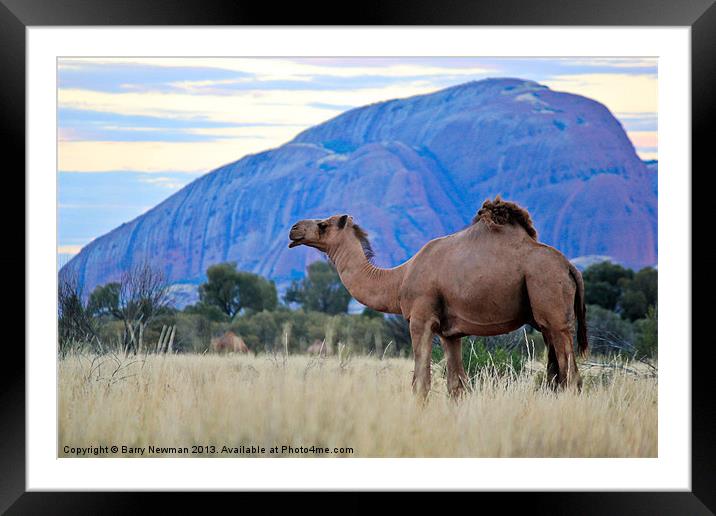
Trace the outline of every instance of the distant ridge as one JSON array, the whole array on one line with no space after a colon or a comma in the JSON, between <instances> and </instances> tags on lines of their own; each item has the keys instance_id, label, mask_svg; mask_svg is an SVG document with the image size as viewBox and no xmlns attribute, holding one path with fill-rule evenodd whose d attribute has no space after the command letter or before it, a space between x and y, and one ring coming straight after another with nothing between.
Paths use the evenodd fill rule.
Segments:
<instances>
[{"instance_id":1,"label":"distant ridge","mask_svg":"<svg viewBox=\"0 0 716 516\"><path fill-rule=\"evenodd\" d=\"M208 266L221 261L236 261L239 267L274 279L280 287L303 276L307 263L318 258L318 253L307 248L287 249L288 228L298 219L347 212L371 233L378 265L395 265L405 260L431 238L459 230L467 224L483 201L498 194L529 209L542 241L555 246L571 258L598 254L635 268L657 263L657 201L655 175L640 159L619 123L603 104L581 96L553 91L535 82L509 78L471 82L425 95L382 102L351 110L299 134L294 140L280 147L244 157L200 177L151 210L90 243L62 269L76 272L87 290L115 279L132 264L147 260L162 270L173 283L195 283L201 281Z\"/></svg>"}]
</instances>

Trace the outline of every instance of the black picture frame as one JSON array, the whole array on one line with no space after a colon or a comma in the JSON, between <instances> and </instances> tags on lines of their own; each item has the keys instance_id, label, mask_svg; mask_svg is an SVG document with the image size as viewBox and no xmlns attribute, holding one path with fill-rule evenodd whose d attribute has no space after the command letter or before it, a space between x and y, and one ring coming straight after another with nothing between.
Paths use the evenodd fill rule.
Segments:
<instances>
[{"instance_id":1,"label":"black picture frame","mask_svg":"<svg viewBox=\"0 0 716 516\"><path fill-rule=\"evenodd\" d=\"M442 2L363 1L351 16L317 4L294 3L278 6L259 2L207 0L114 0L0 0L0 68L2 75L0 101L3 124L4 156L15 158L13 170L25 170L25 29L32 26L175 25L418 25L680 26L691 27L692 113L692 167L705 176L707 160L713 161L708 129L716 118L716 0L542 0L506 0L480 3L468 0L450 0ZM501 498L493 501L517 510L522 506L531 513L570 514L711 514L716 511L714 415L711 380L713 345L692 333L692 363L692 488L691 492L482 493L480 497ZM173 504L186 511L192 507L184 494L25 492L25 351L18 345L10 346L7 341L3 355L6 361L0 380L1 441L0 510L11 514L58 513L119 513L133 511L160 496L163 510L170 511ZM703 184L704 179L687 170L692 180L692 205L684 208L684 218L692 216L692 236L708 233L708 190ZM24 248L1 258L6 268L14 271L7 280L13 292L21 292L19 269L28 275ZM716 258L707 258L708 242L692 237L692 272L716 267ZM699 303L692 290L692 322L708 320L709 302ZM16 246L25 241L25 226L7 223L6 231ZM13 191L25 191L24 177L7 169L5 182L14 177ZM698 280L693 288L705 291L711 283ZM17 206L3 220L17 220ZM678 344L688 346L688 328L684 328L686 342ZM301 502L292 494L292 504ZM17 316L12 324L21 327ZM693 188L697 176L700 188ZM360 502L350 508L360 510ZM20 295L14 305L20 306Z\"/></svg>"}]
</instances>

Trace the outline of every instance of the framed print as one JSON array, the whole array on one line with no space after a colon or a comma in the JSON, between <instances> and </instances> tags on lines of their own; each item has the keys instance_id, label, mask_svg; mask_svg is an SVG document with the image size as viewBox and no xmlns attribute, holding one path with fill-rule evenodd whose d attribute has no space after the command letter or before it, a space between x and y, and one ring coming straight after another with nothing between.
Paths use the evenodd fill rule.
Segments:
<instances>
[{"instance_id":1,"label":"framed print","mask_svg":"<svg viewBox=\"0 0 716 516\"><path fill-rule=\"evenodd\" d=\"M713 112L713 32L716 16L712 2L689 2L677 9L644 0L594 9L556 1L545 12L521 11L516 2L490 10L463 2L437 12L424 6L368 9L348 26L336 22L318 26L304 15L283 26L285 16L222 3L184 5L170 16L159 6L3 2L2 52L7 78L2 107L14 127L5 138L26 172L26 350L13 363L26 366L4 378L5 417L3 507L19 513L36 511L51 499L72 512L105 510L136 491L374 490L532 491L519 498L525 505L590 513L626 510L707 514L714 508L708 357L691 325L704 306L691 301L691 275L702 270L691 251L709 203L692 198L693 164L706 159L706 127ZM68 497L57 491L125 491Z\"/></svg>"}]
</instances>

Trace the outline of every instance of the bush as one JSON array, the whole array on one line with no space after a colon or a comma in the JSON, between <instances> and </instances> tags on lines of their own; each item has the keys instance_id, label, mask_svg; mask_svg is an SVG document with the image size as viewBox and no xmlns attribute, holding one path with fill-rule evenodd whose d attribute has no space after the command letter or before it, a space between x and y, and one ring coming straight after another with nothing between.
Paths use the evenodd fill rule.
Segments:
<instances>
[{"instance_id":1,"label":"bush","mask_svg":"<svg viewBox=\"0 0 716 516\"><path fill-rule=\"evenodd\" d=\"M249 348L255 352L264 351L271 351L276 347L280 332L280 326L271 312L267 311L263 311L257 313L236 317L230 328L233 332L242 337Z\"/></svg>"},{"instance_id":2,"label":"bush","mask_svg":"<svg viewBox=\"0 0 716 516\"><path fill-rule=\"evenodd\" d=\"M636 337L635 342L636 354L636 358L656 358L658 355L658 326L657 309L654 307L650 307L646 318L635 321L634 326Z\"/></svg>"},{"instance_id":3,"label":"bush","mask_svg":"<svg viewBox=\"0 0 716 516\"><path fill-rule=\"evenodd\" d=\"M622 319L619 315L612 311L603 308L597 305L590 305L587 309L587 318L588 338L592 352L608 354L625 352L631 354L633 351L634 334L632 325L629 321Z\"/></svg>"},{"instance_id":4,"label":"bush","mask_svg":"<svg viewBox=\"0 0 716 516\"><path fill-rule=\"evenodd\" d=\"M484 338L477 338L469 337L463 339L463 347L462 351L464 367L470 379L486 375L503 377L515 373L519 374L523 370L526 360L526 354L520 349L508 349L504 347L498 346L488 349Z\"/></svg>"},{"instance_id":5,"label":"bush","mask_svg":"<svg viewBox=\"0 0 716 516\"><path fill-rule=\"evenodd\" d=\"M585 299L587 304L591 304L598 305L609 310L615 310L622 291L621 284L626 280L633 278L634 273L631 269L627 269L617 264L606 261L589 266L582 274L585 286Z\"/></svg>"},{"instance_id":6,"label":"bush","mask_svg":"<svg viewBox=\"0 0 716 516\"><path fill-rule=\"evenodd\" d=\"M637 272L609 262L601 262L587 268L582 274L585 286L585 302L590 305L597 305L601 307L620 314L625 319L632 321L645 318L649 307L657 305L657 296L658 274L657 270L651 267L645 267Z\"/></svg>"},{"instance_id":7,"label":"bush","mask_svg":"<svg viewBox=\"0 0 716 516\"><path fill-rule=\"evenodd\" d=\"M632 321L639 319L646 318L650 307L655 307L657 303L657 294L658 274L656 269L648 267L642 269L634 275L633 279L624 279L621 283L622 293L619 302L618 309L622 316Z\"/></svg>"},{"instance_id":8,"label":"bush","mask_svg":"<svg viewBox=\"0 0 716 516\"><path fill-rule=\"evenodd\" d=\"M335 321L337 330L338 340L347 346L348 349L356 353L367 354L371 352L382 355L383 354L384 336L387 332L382 317L381 319L361 316L340 315L335 317Z\"/></svg>"},{"instance_id":9,"label":"bush","mask_svg":"<svg viewBox=\"0 0 716 516\"><path fill-rule=\"evenodd\" d=\"M647 312L648 307L646 295L642 292L637 290L625 290L622 295L619 302L621 314L623 318L633 321L643 317Z\"/></svg>"},{"instance_id":10,"label":"bush","mask_svg":"<svg viewBox=\"0 0 716 516\"><path fill-rule=\"evenodd\" d=\"M391 341L395 351L394 354L397 356L409 356L412 350L412 346L409 328L409 324L404 317L395 315L390 315L384 318L386 333L387 331L386 338L390 343Z\"/></svg>"},{"instance_id":11,"label":"bush","mask_svg":"<svg viewBox=\"0 0 716 516\"><path fill-rule=\"evenodd\" d=\"M220 332L222 328L220 324L212 321L196 313L184 313L176 314L175 323L177 327L174 345L174 349L179 352L206 353L210 348L211 338Z\"/></svg>"},{"instance_id":12,"label":"bush","mask_svg":"<svg viewBox=\"0 0 716 516\"><path fill-rule=\"evenodd\" d=\"M485 338L464 337L462 341L462 356L464 368L470 380L474 381L483 376L497 376L502 377L520 373L523 369L527 358L526 353L521 349L511 349L498 345L489 348ZM435 342L432 349L432 360L437 363L445 357L444 348Z\"/></svg>"}]
</instances>

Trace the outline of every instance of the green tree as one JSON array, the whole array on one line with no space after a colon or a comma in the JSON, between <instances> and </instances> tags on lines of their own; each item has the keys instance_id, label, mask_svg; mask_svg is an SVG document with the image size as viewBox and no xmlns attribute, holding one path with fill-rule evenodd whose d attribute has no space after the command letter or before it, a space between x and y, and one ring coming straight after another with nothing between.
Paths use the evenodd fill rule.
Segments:
<instances>
[{"instance_id":1,"label":"green tree","mask_svg":"<svg viewBox=\"0 0 716 516\"><path fill-rule=\"evenodd\" d=\"M587 268L582 274L585 285L585 300L587 304L597 305L612 311L616 310L622 291L622 286L624 282L633 278L634 272L630 269L625 268L620 265L606 261L595 264Z\"/></svg>"},{"instance_id":2,"label":"green tree","mask_svg":"<svg viewBox=\"0 0 716 516\"><path fill-rule=\"evenodd\" d=\"M300 282L293 281L284 296L285 303L298 303L305 310L319 311L330 314L346 313L351 297L343 285L334 267L327 262L317 261L309 265L307 276Z\"/></svg>"},{"instance_id":3,"label":"green tree","mask_svg":"<svg viewBox=\"0 0 716 516\"><path fill-rule=\"evenodd\" d=\"M200 301L193 305L188 305L184 308L184 312L188 314L192 314L200 316L208 321L215 322L227 322L229 318L226 313L225 313L217 306Z\"/></svg>"},{"instance_id":4,"label":"green tree","mask_svg":"<svg viewBox=\"0 0 716 516\"><path fill-rule=\"evenodd\" d=\"M214 306L218 308L231 319L244 309L259 312L263 310L272 310L276 308L277 302L277 295L274 283L258 275L249 272L237 271L235 263L221 263L207 268L207 281L199 286L199 294L201 303Z\"/></svg>"},{"instance_id":5,"label":"green tree","mask_svg":"<svg viewBox=\"0 0 716 516\"><path fill-rule=\"evenodd\" d=\"M633 289L626 289L621 295L619 303L620 310L622 317L631 321L632 322L645 317L649 306L645 295L642 291Z\"/></svg>"},{"instance_id":6,"label":"green tree","mask_svg":"<svg viewBox=\"0 0 716 516\"><path fill-rule=\"evenodd\" d=\"M583 273L584 282L604 282L616 286L622 278L633 278L634 274L632 270L608 261L604 261L589 266Z\"/></svg>"},{"instance_id":7,"label":"green tree","mask_svg":"<svg viewBox=\"0 0 716 516\"><path fill-rule=\"evenodd\" d=\"M113 282L105 285L97 286L90 295L87 308L90 314L95 317L108 316L120 319L120 297L121 287L120 283Z\"/></svg>"},{"instance_id":8,"label":"green tree","mask_svg":"<svg viewBox=\"0 0 716 516\"><path fill-rule=\"evenodd\" d=\"M621 281L622 293L619 302L619 308L623 317L633 321L647 317L647 313L650 307L656 307L658 299L657 298L658 274L656 269L649 267L642 269L638 272L630 279L625 279Z\"/></svg>"},{"instance_id":9,"label":"green tree","mask_svg":"<svg viewBox=\"0 0 716 516\"><path fill-rule=\"evenodd\" d=\"M257 313L237 317L232 324L231 329L236 333L242 336L250 348L255 350L264 349L269 350L273 349L279 336L280 327L276 322L275 312L262 311Z\"/></svg>"}]
</instances>

